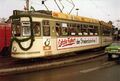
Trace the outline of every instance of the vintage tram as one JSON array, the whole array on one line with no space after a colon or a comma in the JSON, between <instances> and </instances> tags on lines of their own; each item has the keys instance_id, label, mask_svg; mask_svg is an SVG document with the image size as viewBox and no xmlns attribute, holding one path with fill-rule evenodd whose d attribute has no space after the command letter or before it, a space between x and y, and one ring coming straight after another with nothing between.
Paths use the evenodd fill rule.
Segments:
<instances>
[{"instance_id":1,"label":"vintage tram","mask_svg":"<svg viewBox=\"0 0 120 81\"><path fill-rule=\"evenodd\" d=\"M70 52L72 52L86 50L90 49L103 47L108 45L112 43L112 35L111 33L112 29L112 25L109 24L102 21L100 21L96 19L78 16L66 14L58 12L46 11L42 10L36 11L23 11L15 10L14 9L13 14L10 18L12 22L12 37L11 46L12 44L11 51L11 56L15 58L24 59L42 57L53 56L55 55L66 54Z\"/></svg>"}]
</instances>

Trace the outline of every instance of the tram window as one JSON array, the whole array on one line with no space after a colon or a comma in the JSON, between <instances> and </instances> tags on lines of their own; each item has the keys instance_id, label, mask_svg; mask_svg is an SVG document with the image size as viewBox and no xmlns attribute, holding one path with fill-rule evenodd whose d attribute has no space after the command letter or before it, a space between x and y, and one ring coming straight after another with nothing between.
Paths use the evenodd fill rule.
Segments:
<instances>
[{"instance_id":1,"label":"tram window","mask_svg":"<svg viewBox=\"0 0 120 81\"><path fill-rule=\"evenodd\" d=\"M46 36L50 36L50 28L49 21L48 20L44 20L43 23L43 35Z\"/></svg>"},{"instance_id":2,"label":"tram window","mask_svg":"<svg viewBox=\"0 0 120 81\"><path fill-rule=\"evenodd\" d=\"M41 31L39 30L41 30L40 27L40 23L38 22L33 22L33 31L35 36L39 36Z\"/></svg>"},{"instance_id":3,"label":"tram window","mask_svg":"<svg viewBox=\"0 0 120 81\"><path fill-rule=\"evenodd\" d=\"M31 34L30 22L24 21L22 21L22 30L23 36L30 36Z\"/></svg>"},{"instance_id":4,"label":"tram window","mask_svg":"<svg viewBox=\"0 0 120 81\"><path fill-rule=\"evenodd\" d=\"M98 31L98 26L94 26L94 35L98 35L99 34Z\"/></svg>"},{"instance_id":5,"label":"tram window","mask_svg":"<svg viewBox=\"0 0 120 81\"><path fill-rule=\"evenodd\" d=\"M77 25L77 31L78 35L82 35L82 33L81 29L82 25L78 24Z\"/></svg>"},{"instance_id":6,"label":"tram window","mask_svg":"<svg viewBox=\"0 0 120 81\"><path fill-rule=\"evenodd\" d=\"M77 33L76 28L76 24L70 24L69 27L69 31L70 35L76 35L76 31Z\"/></svg>"},{"instance_id":7,"label":"tram window","mask_svg":"<svg viewBox=\"0 0 120 81\"><path fill-rule=\"evenodd\" d=\"M13 27L13 32L14 36L20 36L21 34L21 29L20 24L14 24Z\"/></svg>"},{"instance_id":8,"label":"tram window","mask_svg":"<svg viewBox=\"0 0 120 81\"><path fill-rule=\"evenodd\" d=\"M102 32L103 37L105 34L104 35L104 31L103 27L101 28Z\"/></svg>"},{"instance_id":9,"label":"tram window","mask_svg":"<svg viewBox=\"0 0 120 81\"><path fill-rule=\"evenodd\" d=\"M61 33L63 36L67 36L68 34L68 27L67 23L62 23L61 32Z\"/></svg>"},{"instance_id":10,"label":"tram window","mask_svg":"<svg viewBox=\"0 0 120 81\"><path fill-rule=\"evenodd\" d=\"M14 19L13 17L12 22L12 32L13 36L21 36L21 25L20 18L16 18Z\"/></svg>"},{"instance_id":11,"label":"tram window","mask_svg":"<svg viewBox=\"0 0 120 81\"><path fill-rule=\"evenodd\" d=\"M108 28L108 36L112 35L111 34L111 29Z\"/></svg>"},{"instance_id":12,"label":"tram window","mask_svg":"<svg viewBox=\"0 0 120 81\"><path fill-rule=\"evenodd\" d=\"M93 25L89 25L88 31L89 33L89 35L94 35L94 30L95 32Z\"/></svg>"},{"instance_id":13,"label":"tram window","mask_svg":"<svg viewBox=\"0 0 120 81\"><path fill-rule=\"evenodd\" d=\"M106 36L106 29L107 28L103 27L103 35Z\"/></svg>"},{"instance_id":14,"label":"tram window","mask_svg":"<svg viewBox=\"0 0 120 81\"><path fill-rule=\"evenodd\" d=\"M57 22L55 28L56 26L56 35L59 36L61 35L61 29L60 25L61 27L60 23Z\"/></svg>"},{"instance_id":15,"label":"tram window","mask_svg":"<svg viewBox=\"0 0 120 81\"><path fill-rule=\"evenodd\" d=\"M84 35L88 35L88 26L86 25L82 25L81 29L82 28L81 30L83 34Z\"/></svg>"},{"instance_id":16,"label":"tram window","mask_svg":"<svg viewBox=\"0 0 120 81\"><path fill-rule=\"evenodd\" d=\"M111 34L111 29L108 28L107 31L107 35L110 36Z\"/></svg>"},{"instance_id":17,"label":"tram window","mask_svg":"<svg viewBox=\"0 0 120 81\"><path fill-rule=\"evenodd\" d=\"M103 31L103 35L106 36L110 36L111 35L111 31L108 27L107 29L104 25Z\"/></svg>"}]
</instances>

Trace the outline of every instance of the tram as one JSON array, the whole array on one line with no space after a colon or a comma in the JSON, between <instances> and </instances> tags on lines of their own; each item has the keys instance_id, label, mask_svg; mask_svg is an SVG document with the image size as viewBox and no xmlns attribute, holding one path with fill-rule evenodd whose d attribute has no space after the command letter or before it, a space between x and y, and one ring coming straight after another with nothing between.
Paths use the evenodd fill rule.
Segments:
<instances>
[{"instance_id":1,"label":"tram","mask_svg":"<svg viewBox=\"0 0 120 81\"><path fill-rule=\"evenodd\" d=\"M112 25L109 24L104 22L105 21L100 21L96 19L78 16L66 14L58 12L48 11L43 10L35 11L23 11L15 10L14 9L13 14L10 18L12 22L12 26L11 24L12 30L12 39L11 56L15 58L23 59L36 58L41 57L45 57L63 54L67 54L71 52L80 51L97 48L103 47L108 45L112 43L112 32L111 34L112 29Z\"/></svg>"}]
</instances>

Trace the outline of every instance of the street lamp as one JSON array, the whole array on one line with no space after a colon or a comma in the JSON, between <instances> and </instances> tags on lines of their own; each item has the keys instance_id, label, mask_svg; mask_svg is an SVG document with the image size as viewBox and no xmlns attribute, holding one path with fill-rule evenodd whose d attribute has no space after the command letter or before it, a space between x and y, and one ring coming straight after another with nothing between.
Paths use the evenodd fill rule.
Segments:
<instances>
[{"instance_id":1,"label":"street lamp","mask_svg":"<svg viewBox=\"0 0 120 81\"><path fill-rule=\"evenodd\" d=\"M78 12L79 8L76 8L77 14L78 17Z\"/></svg>"}]
</instances>

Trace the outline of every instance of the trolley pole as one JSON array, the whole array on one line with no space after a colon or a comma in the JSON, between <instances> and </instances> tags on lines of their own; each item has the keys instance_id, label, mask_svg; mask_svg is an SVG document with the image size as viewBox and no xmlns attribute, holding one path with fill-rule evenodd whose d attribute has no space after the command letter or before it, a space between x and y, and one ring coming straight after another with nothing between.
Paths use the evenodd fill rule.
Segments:
<instances>
[{"instance_id":1,"label":"trolley pole","mask_svg":"<svg viewBox=\"0 0 120 81\"><path fill-rule=\"evenodd\" d=\"M26 10L29 11L29 0L26 0Z\"/></svg>"}]
</instances>

